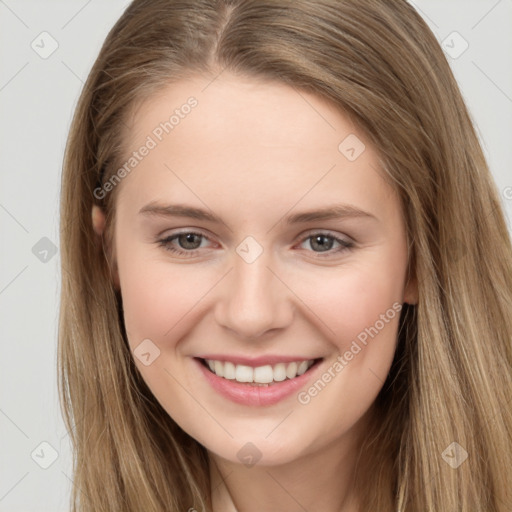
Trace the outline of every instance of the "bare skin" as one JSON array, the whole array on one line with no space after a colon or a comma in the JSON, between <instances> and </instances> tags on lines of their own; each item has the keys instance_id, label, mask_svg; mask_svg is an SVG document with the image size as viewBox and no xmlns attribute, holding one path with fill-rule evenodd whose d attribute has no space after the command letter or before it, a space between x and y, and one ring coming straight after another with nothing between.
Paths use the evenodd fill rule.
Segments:
<instances>
[{"instance_id":1,"label":"bare skin","mask_svg":"<svg viewBox=\"0 0 512 512\"><path fill-rule=\"evenodd\" d=\"M352 482L359 442L371 420L370 410L390 367L394 355L401 304L417 302L416 284L406 280L408 254L404 221L398 198L379 172L377 156L368 140L347 117L324 100L278 83L239 77L225 72L213 82L201 76L178 82L142 104L135 112L126 142L127 154L139 148L170 113L194 95L198 102L119 185L112 257L115 262L115 281L121 290L128 338L133 351L147 338L161 352L149 366L134 358L145 381L170 416L188 433L207 448L211 462L213 512L301 511L355 512L359 510ZM251 406L234 403L213 389L199 370L194 357L210 352L255 357L261 355L297 355L304 359L323 357L315 376L332 375L328 383L317 394L308 392L314 381L308 382L299 401L298 393L270 406ZM336 205L350 205L371 215L351 216L287 224L286 216ZM201 208L219 217L223 222L186 217L140 213L141 208L156 202L162 205L179 204ZM250 264L236 250L249 235L256 241L250 251L263 250ZM260 459L250 467L242 463L239 452L249 442L257 447ZM369 326L384 326L354 354L353 343ZM169 252L159 241L181 232L199 233L194 239L175 238L164 243L182 253ZM95 207L92 219L99 236L105 227L103 213ZM335 366L338 356L345 357L341 371ZM347 146L338 147L352 133Z\"/></svg>"}]
</instances>

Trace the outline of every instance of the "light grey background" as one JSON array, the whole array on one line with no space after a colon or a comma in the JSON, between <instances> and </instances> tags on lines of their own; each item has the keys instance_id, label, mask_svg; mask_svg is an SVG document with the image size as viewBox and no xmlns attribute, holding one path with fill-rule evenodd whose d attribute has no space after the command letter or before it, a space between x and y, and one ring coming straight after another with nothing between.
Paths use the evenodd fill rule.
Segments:
<instances>
[{"instance_id":1,"label":"light grey background","mask_svg":"<svg viewBox=\"0 0 512 512\"><path fill-rule=\"evenodd\" d=\"M68 510L68 498L72 483L69 439L61 417L56 384L56 360L59 281L58 221L60 178L63 152L72 114L83 83L108 31L128 4L127 0L0 0L0 148L0 224L1 228L0 279L1 348L0 371L0 512L59 512ZM512 209L512 0L416 0L412 2L428 23L447 52L457 57L449 59L475 123L511 225ZM57 49L49 56L45 55L56 45Z\"/></svg>"}]
</instances>

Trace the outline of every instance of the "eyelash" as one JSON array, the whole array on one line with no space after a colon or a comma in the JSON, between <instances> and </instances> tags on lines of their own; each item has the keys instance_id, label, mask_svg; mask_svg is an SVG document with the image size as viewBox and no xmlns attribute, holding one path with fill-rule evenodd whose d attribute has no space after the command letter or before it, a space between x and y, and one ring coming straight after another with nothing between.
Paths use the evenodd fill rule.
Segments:
<instances>
[{"instance_id":1,"label":"eyelash","mask_svg":"<svg viewBox=\"0 0 512 512\"><path fill-rule=\"evenodd\" d=\"M352 250L354 247L354 243L334 236L328 232L320 231L311 233L300 241L300 244L319 235L329 238L337 242L342 246L337 249L330 249L324 252L309 251L316 254L321 258L325 258L337 254ZM166 250L177 255L187 257L193 257L199 249L188 250L178 249L172 246L171 242L176 239L181 235L193 234L208 240L210 239L203 234L193 231L183 231L166 237L163 239L158 240L158 244Z\"/></svg>"}]
</instances>

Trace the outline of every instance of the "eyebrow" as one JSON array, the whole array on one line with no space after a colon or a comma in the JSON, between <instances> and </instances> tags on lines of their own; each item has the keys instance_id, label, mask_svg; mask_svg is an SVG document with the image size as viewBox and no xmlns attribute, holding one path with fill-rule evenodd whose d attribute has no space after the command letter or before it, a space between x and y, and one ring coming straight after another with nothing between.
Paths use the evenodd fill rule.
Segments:
<instances>
[{"instance_id":1,"label":"eyebrow","mask_svg":"<svg viewBox=\"0 0 512 512\"><path fill-rule=\"evenodd\" d=\"M286 216L283 221L289 225L317 221L348 218L365 218L378 220L376 216L369 212L348 204L339 204L323 208L306 211ZM173 204L163 205L153 201L144 206L139 210L139 214L151 216L174 217L185 217L199 220L225 224L221 218L214 214L206 210L181 204Z\"/></svg>"}]
</instances>

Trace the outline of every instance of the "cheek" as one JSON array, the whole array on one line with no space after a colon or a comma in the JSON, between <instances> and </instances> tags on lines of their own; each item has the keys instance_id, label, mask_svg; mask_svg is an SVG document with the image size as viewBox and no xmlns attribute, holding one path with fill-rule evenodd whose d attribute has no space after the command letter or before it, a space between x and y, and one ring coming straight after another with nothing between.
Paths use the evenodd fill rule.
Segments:
<instances>
[{"instance_id":1,"label":"cheek","mask_svg":"<svg viewBox=\"0 0 512 512\"><path fill-rule=\"evenodd\" d=\"M132 349L144 339L149 338L162 346L166 339L178 339L184 327L196 311L201 299L215 283L215 276L211 272L198 272L194 265L185 264L173 265L166 261L164 249L161 249L162 253L143 251L135 247L123 247L118 258L118 266L121 288L125 326Z\"/></svg>"},{"instance_id":2,"label":"cheek","mask_svg":"<svg viewBox=\"0 0 512 512\"><path fill-rule=\"evenodd\" d=\"M324 426L326 435L340 425L347 429L370 407L386 379L395 353L405 274L405 259L397 254L386 255L381 252L375 260L368 258L365 264L346 266L335 271L329 268L325 275L329 277L324 279L320 273L316 279L304 274L297 282L297 294L312 311L311 319L316 318L315 323L335 349L336 353L328 363L319 380L299 398L299 403L321 410L330 409L333 413ZM332 408L333 403L337 404L336 408Z\"/></svg>"},{"instance_id":3,"label":"cheek","mask_svg":"<svg viewBox=\"0 0 512 512\"><path fill-rule=\"evenodd\" d=\"M404 276L400 265L391 265L392 260L381 256L378 262L368 261L367 263L343 267L317 270L316 275L305 273L295 279L294 290L299 298L307 305L311 312L310 319L316 318L315 324L319 326L326 337L342 351L347 350L352 340L364 337L365 330L377 324L377 329L388 332L387 325L397 323L397 310L402 302ZM381 320L385 323L384 327Z\"/></svg>"}]
</instances>

